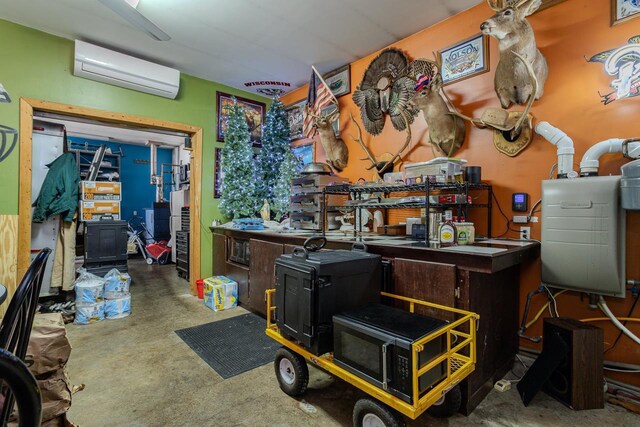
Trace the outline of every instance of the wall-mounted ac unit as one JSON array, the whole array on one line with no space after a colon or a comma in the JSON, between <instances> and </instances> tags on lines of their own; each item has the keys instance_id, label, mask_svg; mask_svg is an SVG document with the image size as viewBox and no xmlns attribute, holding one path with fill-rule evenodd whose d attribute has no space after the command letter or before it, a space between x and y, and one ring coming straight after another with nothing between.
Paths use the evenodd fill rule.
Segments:
<instances>
[{"instance_id":1,"label":"wall-mounted ac unit","mask_svg":"<svg viewBox=\"0 0 640 427\"><path fill-rule=\"evenodd\" d=\"M75 40L74 76L81 77L163 97L175 99L179 90L180 72L177 70L116 52L84 42Z\"/></svg>"}]
</instances>

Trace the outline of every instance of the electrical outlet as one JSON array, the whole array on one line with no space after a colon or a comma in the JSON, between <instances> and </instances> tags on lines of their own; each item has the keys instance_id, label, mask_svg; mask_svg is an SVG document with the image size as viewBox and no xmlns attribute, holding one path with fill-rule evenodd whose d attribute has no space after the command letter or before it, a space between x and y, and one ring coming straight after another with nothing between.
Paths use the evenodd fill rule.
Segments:
<instances>
[{"instance_id":1,"label":"electrical outlet","mask_svg":"<svg viewBox=\"0 0 640 427\"><path fill-rule=\"evenodd\" d=\"M529 227L520 227L520 239L523 240L529 240L531 237L531 228Z\"/></svg>"}]
</instances>

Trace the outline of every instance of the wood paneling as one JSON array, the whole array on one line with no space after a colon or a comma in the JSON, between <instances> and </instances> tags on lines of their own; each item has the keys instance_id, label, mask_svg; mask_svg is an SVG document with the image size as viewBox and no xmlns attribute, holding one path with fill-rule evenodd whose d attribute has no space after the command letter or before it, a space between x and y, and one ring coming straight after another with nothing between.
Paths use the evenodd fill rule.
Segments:
<instances>
[{"instance_id":1,"label":"wood paneling","mask_svg":"<svg viewBox=\"0 0 640 427\"><path fill-rule=\"evenodd\" d=\"M17 269L18 237L18 227L19 219L17 215L0 215L0 284L4 285L7 290L7 298L4 304L0 308L0 317L3 316L10 300L15 291L18 281Z\"/></svg>"},{"instance_id":2,"label":"wood paneling","mask_svg":"<svg viewBox=\"0 0 640 427\"><path fill-rule=\"evenodd\" d=\"M282 244L250 239L250 250L251 258L249 276L249 291L250 307L254 310L266 316L265 295L265 290L275 288L275 262L278 257L283 254L284 248Z\"/></svg>"},{"instance_id":3,"label":"wood paneling","mask_svg":"<svg viewBox=\"0 0 640 427\"><path fill-rule=\"evenodd\" d=\"M201 205L202 159L203 148L202 145L203 139L202 137L203 133L202 129L198 129L192 136L192 149L190 157L191 173L190 200L190 273L190 286L192 295L197 295L197 290L195 281L202 276L201 267Z\"/></svg>"},{"instance_id":4,"label":"wood paneling","mask_svg":"<svg viewBox=\"0 0 640 427\"><path fill-rule=\"evenodd\" d=\"M392 272L394 293L433 303L451 307L455 307L456 266L451 264L445 264L397 258L393 261ZM445 320L455 320L451 313L424 307L416 307L416 312Z\"/></svg>"},{"instance_id":5,"label":"wood paneling","mask_svg":"<svg viewBox=\"0 0 640 427\"><path fill-rule=\"evenodd\" d=\"M22 278L28 267L30 259L31 227L31 190L32 168L32 140L33 118L33 107L24 99L20 99L20 126L19 143L20 147L19 192L19 214L17 264L18 270L18 275Z\"/></svg>"},{"instance_id":6,"label":"wood paneling","mask_svg":"<svg viewBox=\"0 0 640 427\"><path fill-rule=\"evenodd\" d=\"M142 127L154 128L188 133L194 135L201 129L200 127L169 121L140 116L102 110L66 104L47 101L30 98L21 98L26 102L35 110L63 114L111 123L116 124L123 124L136 125Z\"/></svg>"}]
</instances>

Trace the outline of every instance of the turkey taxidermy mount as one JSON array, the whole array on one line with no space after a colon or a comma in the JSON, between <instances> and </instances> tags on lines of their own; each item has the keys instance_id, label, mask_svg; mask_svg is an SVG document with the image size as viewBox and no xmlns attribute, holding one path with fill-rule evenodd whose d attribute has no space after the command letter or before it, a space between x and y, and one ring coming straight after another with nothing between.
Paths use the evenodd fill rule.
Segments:
<instances>
[{"instance_id":1,"label":"turkey taxidermy mount","mask_svg":"<svg viewBox=\"0 0 640 427\"><path fill-rule=\"evenodd\" d=\"M385 125L385 115L389 115L394 128L399 131L403 131L412 123L418 111L409 101L414 92L415 81L407 75L409 60L402 50L389 48L384 50L370 63L365 72L362 81L354 92L352 98L361 111L362 122L366 131L373 135L380 135Z\"/></svg>"}]
</instances>

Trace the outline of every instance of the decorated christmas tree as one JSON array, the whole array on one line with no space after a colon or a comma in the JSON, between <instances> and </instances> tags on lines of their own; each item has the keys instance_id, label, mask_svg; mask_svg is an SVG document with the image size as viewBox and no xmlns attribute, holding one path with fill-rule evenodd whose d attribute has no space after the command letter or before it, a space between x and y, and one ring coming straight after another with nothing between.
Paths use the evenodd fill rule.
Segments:
<instances>
[{"instance_id":1,"label":"decorated christmas tree","mask_svg":"<svg viewBox=\"0 0 640 427\"><path fill-rule=\"evenodd\" d=\"M219 207L220 211L225 215L232 218L255 217L256 210L255 167L249 129L246 121L244 107L237 104L234 97L234 101L227 119L227 128L225 134L225 145L222 151L221 168L223 176L221 184L221 201Z\"/></svg>"},{"instance_id":2,"label":"decorated christmas tree","mask_svg":"<svg viewBox=\"0 0 640 427\"><path fill-rule=\"evenodd\" d=\"M257 199L261 201L267 199L269 204L273 205L274 199L274 189L279 177L279 170L286 153L290 151L290 128L284 106L279 99L275 98L266 114L265 123L263 127L262 140L263 147L259 156L256 168L257 188Z\"/></svg>"},{"instance_id":3,"label":"decorated christmas tree","mask_svg":"<svg viewBox=\"0 0 640 427\"><path fill-rule=\"evenodd\" d=\"M291 189L291 179L297 175L301 164L301 160L295 156L290 149L285 152L284 158L280 166L276 183L273 190L273 201L271 205L271 209L275 214L275 219L279 221L283 216L289 212Z\"/></svg>"}]
</instances>

